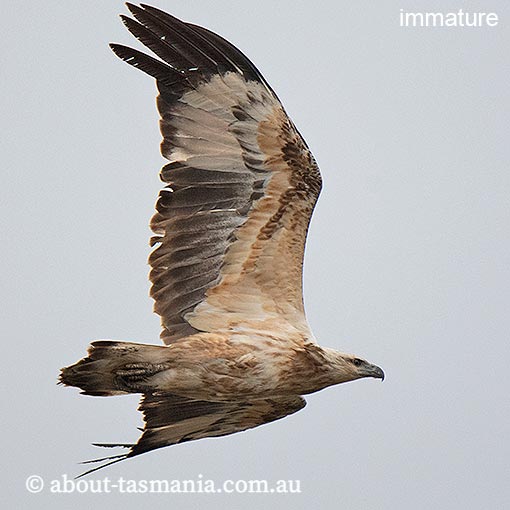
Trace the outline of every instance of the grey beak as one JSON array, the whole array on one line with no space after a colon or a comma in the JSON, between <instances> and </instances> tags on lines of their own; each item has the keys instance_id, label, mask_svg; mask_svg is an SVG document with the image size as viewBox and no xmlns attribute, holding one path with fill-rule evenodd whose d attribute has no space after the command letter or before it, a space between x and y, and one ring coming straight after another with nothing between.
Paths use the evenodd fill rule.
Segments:
<instances>
[{"instance_id":1,"label":"grey beak","mask_svg":"<svg viewBox=\"0 0 510 510\"><path fill-rule=\"evenodd\" d=\"M385 377L384 371L379 367L375 365L371 364L370 364L365 367L363 367L362 373L363 377L368 377L379 378L383 381Z\"/></svg>"}]
</instances>

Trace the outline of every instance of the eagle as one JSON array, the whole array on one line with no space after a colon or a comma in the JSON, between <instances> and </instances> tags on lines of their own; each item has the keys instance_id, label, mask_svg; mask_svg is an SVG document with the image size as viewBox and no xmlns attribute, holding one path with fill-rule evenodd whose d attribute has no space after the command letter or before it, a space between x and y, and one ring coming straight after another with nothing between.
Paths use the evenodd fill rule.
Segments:
<instances>
[{"instance_id":1,"label":"eagle","mask_svg":"<svg viewBox=\"0 0 510 510\"><path fill-rule=\"evenodd\" d=\"M153 250L149 258L151 289L155 312L161 317L163 346L108 340L93 341L83 359L61 370L59 383L80 388L83 394L97 396L142 394L139 409L143 414L144 428L136 444L98 444L102 446L127 448L125 453L93 460L107 462L84 473L160 448L197 439L234 434L287 416L305 407L304 395L341 383L367 377L385 379L382 369L354 355L319 346L307 322L303 303L302 280L304 249L309 222L322 186L320 171L307 146L276 95L252 62L230 42L205 28L182 21L153 6L126 4L133 17L120 16L126 27L155 57L117 43L109 46L119 58L156 79L162 140L160 153L169 161L159 172L163 184L151 222Z\"/></svg>"}]
</instances>

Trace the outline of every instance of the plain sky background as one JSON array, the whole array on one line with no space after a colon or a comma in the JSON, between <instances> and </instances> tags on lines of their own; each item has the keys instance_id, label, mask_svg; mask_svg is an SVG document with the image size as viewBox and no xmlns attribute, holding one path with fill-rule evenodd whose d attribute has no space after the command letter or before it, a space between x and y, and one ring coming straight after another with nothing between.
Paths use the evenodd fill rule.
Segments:
<instances>
[{"instance_id":1,"label":"plain sky background","mask_svg":"<svg viewBox=\"0 0 510 510\"><path fill-rule=\"evenodd\" d=\"M222 34L243 50L265 75L310 146L321 168L325 185L313 219L306 254L305 294L308 319L320 344L358 354L385 368L385 383L370 379L338 386L307 397L308 406L294 416L244 433L166 448L108 468L90 478L197 479L300 479L301 495L145 495L29 494L24 487L26 476L39 473L48 483L66 473L70 478L84 470L76 462L104 454L90 443L137 440L141 417L136 411L137 397L91 398L55 384L59 368L81 359L90 340L106 338L159 343L159 322L148 294L149 221L160 184L157 174L161 165L154 81L114 57L106 44L112 40L140 48L116 16L127 8L113 0L3 2L1 69L2 174L1 199L2 454L2 497L9 508L181 508L382 509L510 509L509 375L510 341L510 122L510 4L506 1L312 1L152 0L154 5ZM399 28L399 9L445 11L460 9L499 13L500 25L494 28Z\"/></svg>"}]
</instances>

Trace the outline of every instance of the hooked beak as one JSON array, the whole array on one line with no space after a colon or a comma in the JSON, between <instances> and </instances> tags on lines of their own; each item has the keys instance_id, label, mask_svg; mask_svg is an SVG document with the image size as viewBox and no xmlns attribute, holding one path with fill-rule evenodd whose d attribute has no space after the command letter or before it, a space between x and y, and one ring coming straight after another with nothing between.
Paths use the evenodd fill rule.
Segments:
<instances>
[{"instance_id":1,"label":"hooked beak","mask_svg":"<svg viewBox=\"0 0 510 510\"><path fill-rule=\"evenodd\" d=\"M366 365L368 366L363 367L361 371L362 377L368 377L379 378L383 381L385 377L384 371L379 367L375 365L371 364Z\"/></svg>"}]
</instances>

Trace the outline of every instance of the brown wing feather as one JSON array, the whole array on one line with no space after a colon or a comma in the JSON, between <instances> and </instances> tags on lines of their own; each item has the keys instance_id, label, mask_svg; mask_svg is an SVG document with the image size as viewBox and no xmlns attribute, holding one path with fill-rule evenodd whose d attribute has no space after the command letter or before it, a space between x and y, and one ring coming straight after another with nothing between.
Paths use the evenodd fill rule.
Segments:
<instances>
[{"instance_id":1,"label":"brown wing feather","mask_svg":"<svg viewBox=\"0 0 510 510\"><path fill-rule=\"evenodd\" d=\"M145 426L143 433L136 445L133 445L127 456L132 457L159 448L187 441L210 437L215 437L227 435L246 430L284 417L301 409L306 405L306 401L300 396L278 397L267 399L254 400L250 402L213 402L192 400L172 395L162 394L149 394L143 396L139 409L144 414Z\"/></svg>"},{"instance_id":2,"label":"brown wing feather","mask_svg":"<svg viewBox=\"0 0 510 510\"><path fill-rule=\"evenodd\" d=\"M288 396L254 400L250 402L216 402L195 400L163 393L153 393L143 395L139 408L143 412L145 424L142 434L136 444L95 443L95 446L111 448L120 447L130 449L127 453L105 457L84 462L83 464L106 462L81 474L78 478L123 460L160 448L188 441L232 434L262 425L282 418L298 411L306 405L306 401L300 396Z\"/></svg>"},{"instance_id":3,"label":"brown wing feather","mask_svg":"<svg viewBox=\"0 0 510 510\"><path fill-rule=\"evenodd\" d=\"M162 318L164 343L169 343L199 331L270 329L275 333L292 329L307 338L311 336L305 319L302 298L302 262L308 224L321 187L321 177L314 159L275 95L251 62L238 50L219 36L199 27L184 23L154 8L128 6L138 21L125 19L126 27L163 61L158 61L141 53L119 45L111 46L120 57L156 78L159 90L158 107L161 115L162 153L170 162L161 170L161 178L167 185L160 194L151 226L155 234L151 243L157 246L150 257L152 289L156 311Z\"/></svg>"}]
</instances>

